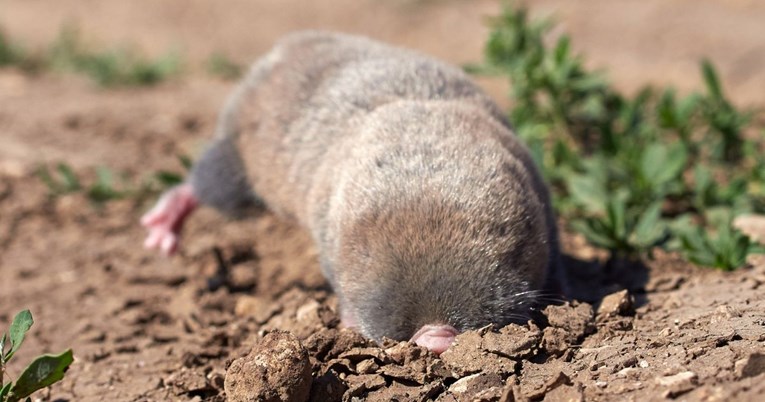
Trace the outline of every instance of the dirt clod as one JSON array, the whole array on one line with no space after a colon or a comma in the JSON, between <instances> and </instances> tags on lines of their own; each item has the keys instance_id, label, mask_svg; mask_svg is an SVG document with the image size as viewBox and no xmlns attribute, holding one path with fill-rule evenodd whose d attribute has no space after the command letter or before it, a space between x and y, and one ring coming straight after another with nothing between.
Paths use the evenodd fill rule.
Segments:
<instances>
[{"instance_id":1,"label":"dirt clod","mask_svg":"<svg viewBox=\"0 0 765 402\"><path fill-rule=\"evenodd\" d=\"M613 293L605 297L600 304L597 311L597 319L602 321L603 320L621 315L622 316L630 315L634 313L634 298L626 289L621 291Z\"/></svg>"},{"instance_id":2,"label":"dirt clod","mask_svg":"<svg viewBox=\"0 0 765 402\"><path fill-rule=\"evenodd\" d=\"M441 354L441 358L458 378L472 374L483 372L486 373L492 373L506 376L515 372L516 368L517 362L505 356L487 351L483 346L483 335L487 332L484 330L466 331L457 336L454 344Z\"/></svg>"},{"instance_id":3,"label":"dirt clod","mask_svg":"<svg viewBox=\"0 0 765 402\"><path fill-rule=\"evenodd\" d=\"M659 377L656 380L657 384L666 388L663 395L667 397L675 397L687 392L696 387L698 377L695 372L685 371L674 375Z\"/></svg>"},{"instance_id":4,"label":"dirt clod","mask_svg":"<svg viewBox=\"0 0 765 402\"><path fill-rule=\"evenodd\" d=\"M235 360L227 370L225 380L225 391L229 401L279 401L302 402L308 400L312 380L311 373L311 367L306 350L295 337L286 332L275 331L266 335L259 344L255 345L247 356Z\"/></svg>"}]
</instances>

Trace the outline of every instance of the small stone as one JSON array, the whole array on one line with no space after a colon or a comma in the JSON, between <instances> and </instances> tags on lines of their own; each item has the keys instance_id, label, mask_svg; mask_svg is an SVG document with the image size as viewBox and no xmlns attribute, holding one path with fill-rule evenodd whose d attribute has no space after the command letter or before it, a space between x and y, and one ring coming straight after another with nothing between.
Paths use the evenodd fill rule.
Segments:
<instances>
[{"instance_id":1,"label":"small stone","mask_svg":"<svg viewBox=\"0 0 765 402\"><path fill-rule=\"evenodd\" d=\"M360 362L356 364L356 372L360 374L373 374L379 369L379 365L375 361L374 359L368 359Z\"/></svg>"},{"instance_id":2,"label":"small stone","mask_svg":"<svg viewBox=\"0 0 765 402\"><path fill-rule=\"evenodd\" d=\"M657 377L656 381L658 385L666 387L667 389L664 393L664 397L675 397L694 389L697 385L698 376L693 372L689 371L685 371L673 375L661 377Z\"/></svg>"},{"instance_id":3,"label":"small stone","mask_svg":"<svg viewBox=\"0 0 765 402\"><path fill-rule=\"evenodd\" d=\"M730 320L737 317L741 317L742 315L741 311L734 307L726 304L727 305L722 305L717 308L714 315L711 320L712 323L718 322L722 322Z\"/></svg>"},{"instance_id":4,"label":"small stone","mask_svg":"<svg viewBox=\"0 0 765 402\"><path fill-rule=\"evenodd\" d=\"M478 393L479 391L497 387L502 387L503 383L501 377L496 374L491 374L477 373L460 379L449 387L449 392L459 397L465 395L470 395Z\"/></svg>"},{"instance_id":5,"label":"small stone","mask_svg":"<svg viewBox=\"0 0 765 402\"><path fill-rule=\"evenodd\" d=\"M634 298L626 289L618 292L610 294L603 299L597 311L597 316L598 320L602 320L618 316L626 316L634 314Z\"/></svg>"},{"instance_id":6,"label":"small stone","mask_svg":"<svg viewBox=\"0 0 765 402\"><path fill-rule=\"evenodd\" d=\"M634 367L627 367L622 369L616 373L619 377L629 378L637 373L638 369Z\"/></svg>"}]
</instances>

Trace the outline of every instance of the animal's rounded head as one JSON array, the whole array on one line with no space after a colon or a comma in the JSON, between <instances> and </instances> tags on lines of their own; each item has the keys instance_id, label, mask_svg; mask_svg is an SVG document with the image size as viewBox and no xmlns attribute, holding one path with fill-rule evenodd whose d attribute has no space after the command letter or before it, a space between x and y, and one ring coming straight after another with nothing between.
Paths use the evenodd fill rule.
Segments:
<instances>
[{"instance_id":1,"label":"animal's rounded head","mask_svg":"<svg viewBox=\"0 0 765 402\"><path fill-rule=\"evenodd\" d=\"M403 204L395 209L363 217L341 239L342 247L338 262L344 269L338 270L344 316L350 317L361 332L374 339L386 337L399 340L411 340L437 353L446 349L458 333L490 324L503 325L513 322L525 322L545 280L549 254L548 235L543 212L532 203L523 207L497 211L506 215L497 217L471 213L458 206L431 202L417 202L412 204Z\"/></svg>"}]
</instances>

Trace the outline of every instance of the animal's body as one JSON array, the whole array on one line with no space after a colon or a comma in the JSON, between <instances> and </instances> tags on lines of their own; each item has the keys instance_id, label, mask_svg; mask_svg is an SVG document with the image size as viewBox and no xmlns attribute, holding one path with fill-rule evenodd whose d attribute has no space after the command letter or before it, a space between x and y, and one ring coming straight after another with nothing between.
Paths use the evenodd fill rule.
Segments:
<instances>
[{"instance_id":1,"label":"animal's body","mask_svg":"<svg viewBox=\"0 0 765 402\"><path fill-rule=\"evenodd\" d=\"M237 216L261 204L285 217L297 220L310 231L318 247L322 269L339 297L343 321L372 338L412 339L438 353L444 350L458 332L492 323L503 324L527 317L542 289L553 287L561 278L556 225L545 186L526 149L519 142L499 108L458 68L420 54L351 35L304 31L285 38L257 62L224 107L213 143L193 168L189 181L167 194L142 220L151 232L146 245L173 252L184 217L199 203Z\"/></svg>"}]
</instances>

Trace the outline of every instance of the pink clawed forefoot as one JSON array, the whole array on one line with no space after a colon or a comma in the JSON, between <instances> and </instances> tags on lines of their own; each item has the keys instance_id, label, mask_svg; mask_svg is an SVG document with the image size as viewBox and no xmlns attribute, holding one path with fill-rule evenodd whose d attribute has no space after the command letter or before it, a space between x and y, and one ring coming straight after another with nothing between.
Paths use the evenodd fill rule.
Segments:
<instances>
[{"instance_id":1,"label":"pink clawed forefoot","mask_svg":"<svg viewBox=\"0 0 765 402\"><path fill-rule=\"evenodd\" d=\"M150 211L143 215L140 221L141 225L147 228L149 232L143 246L148 249L158 249L165 255L172 255L177 251L180 240L180 234L185 220L188 216L198 205L198 201L190 184L182 184L167 191Z\"/></svg>"}]
</instances>

